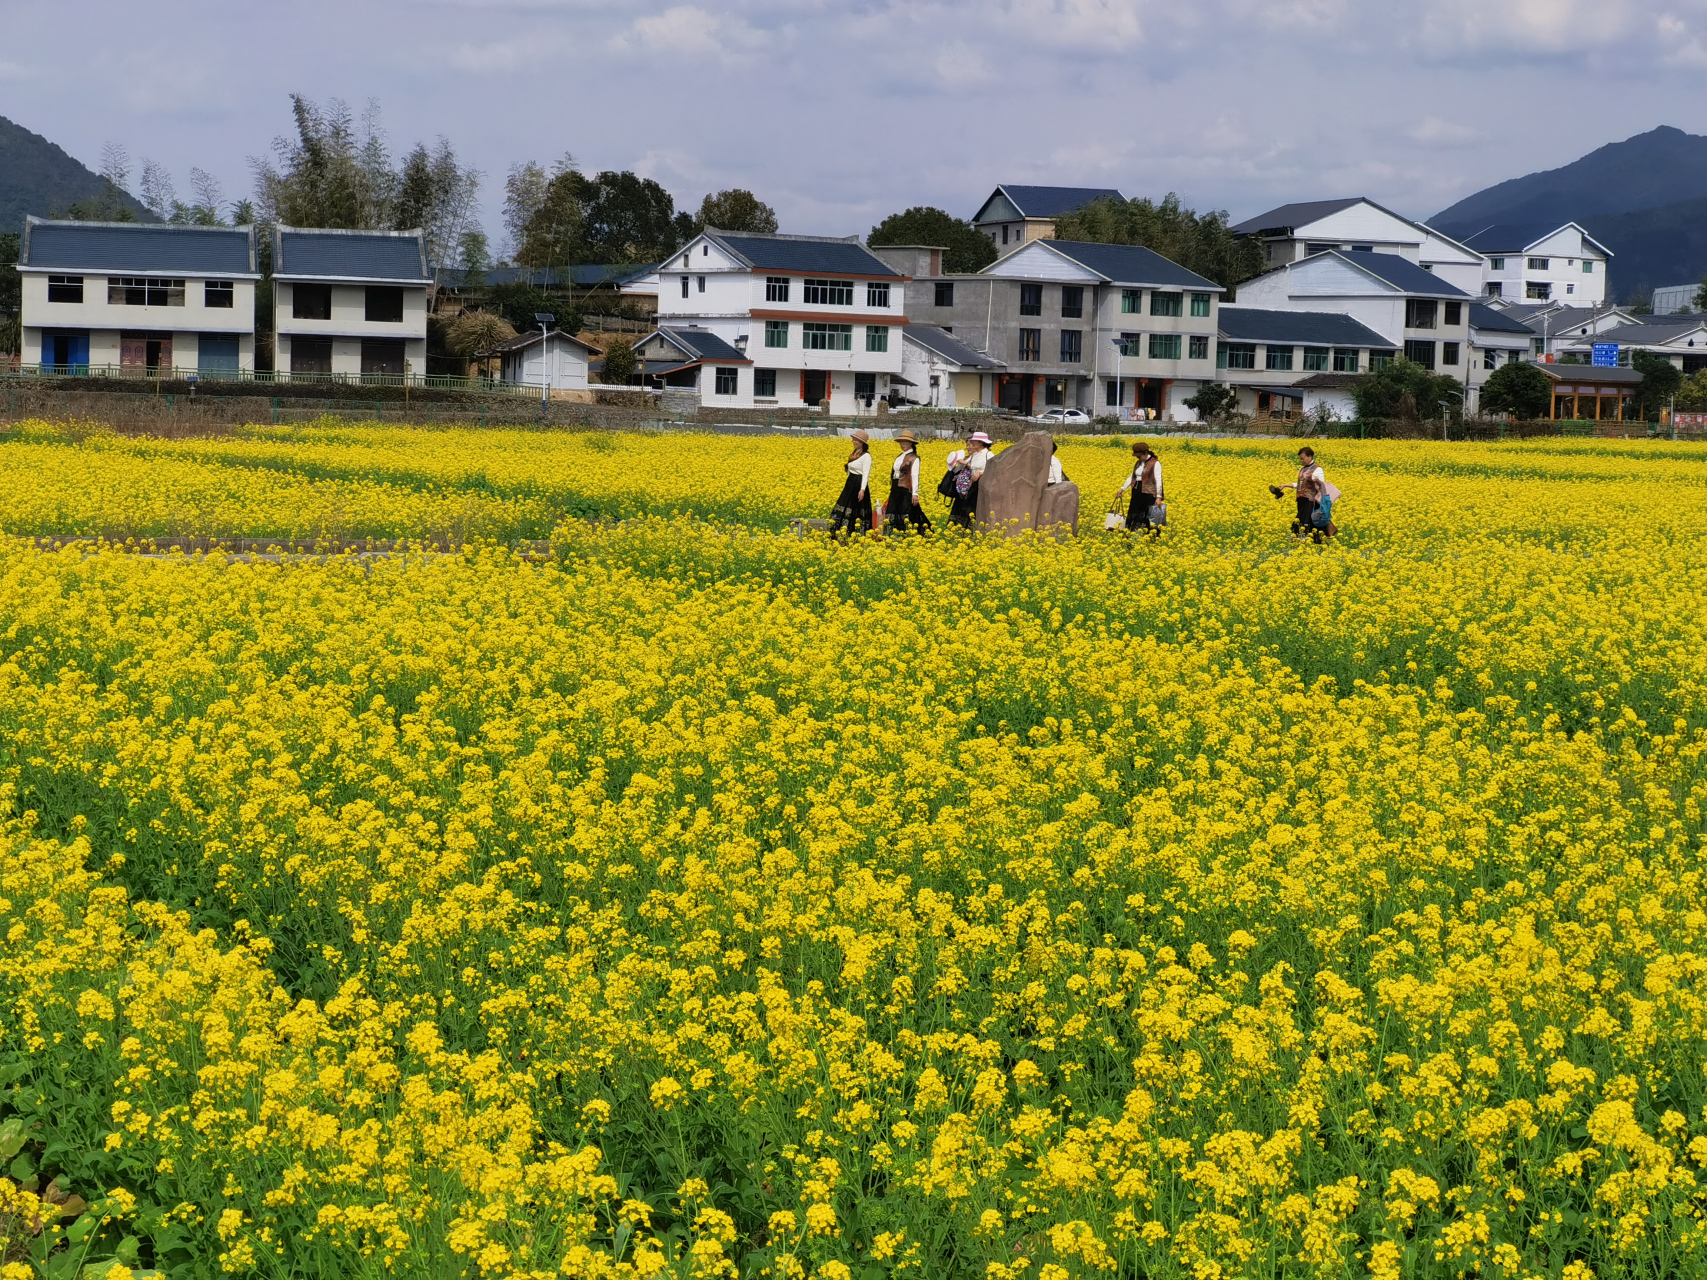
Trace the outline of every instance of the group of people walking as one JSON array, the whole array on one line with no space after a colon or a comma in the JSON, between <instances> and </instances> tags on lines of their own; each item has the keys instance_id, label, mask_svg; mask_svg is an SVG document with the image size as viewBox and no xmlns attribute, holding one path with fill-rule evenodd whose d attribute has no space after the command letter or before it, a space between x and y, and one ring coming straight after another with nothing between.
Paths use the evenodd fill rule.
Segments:
<instances>
[{"instance_id":1,"label":"group of people walking","mask_svg":"<svg viewBox=\"0 0 1707 1280\"><path fill-rule=\"evenodd\" d=\"M1341 492L1328 482L1311 446L1298 450L1299 470L1294 482L1268 486L1276 500L1292 489L1296 497L1297 517L1292 524L1292 536L1320 543L1337 533L1331 509ZM1125 531L1157 537L1168 518L1161 459L1145 441L1132 444L1133 469L1115 494L1114 507L1126 496ZM891 464L889 495L885 508L885 523L890 533L929 532L934 527L922 504L923 469L915 433L905 429L894 437L901 450ZM992 456L992 437L981 431L970 434L965 448L951 453L936 492L950 499L950 524L970 531L974 522L980 481ZM831 535L872 531L878 526L871 494L872 453L869 432L858 430L852 433L853 447L845 464L846 480L831 514ZM1052 446L1048 484L1062 483L1066 476ZM1110 514L1110 527L1118 527L1117 516Z\"/></svg>"}]
</instances>

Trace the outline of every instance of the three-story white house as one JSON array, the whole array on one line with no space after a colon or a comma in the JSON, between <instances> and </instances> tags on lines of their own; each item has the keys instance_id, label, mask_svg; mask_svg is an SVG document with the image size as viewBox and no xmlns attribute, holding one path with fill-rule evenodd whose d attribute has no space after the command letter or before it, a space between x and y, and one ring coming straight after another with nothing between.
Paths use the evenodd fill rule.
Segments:
<instances>
[{"instance_id":1,"label":"three-story white house","mask_svg":"<svg viewBox=\"0 0 1707 1280\"><path fill-rule=\"evenodd\" d=\"M195 373L202 377L237 376L254 368L255 330L256 243L253 227L189 227L161 224L54 221L31 216L25 222L18 266L22 298L22 363L66 374L106 373L165 378Z\"/></svg>"},{"instance_id":2,"label":"three-story white house","mask_svg":"<svg viewBox=\"0 0 1707 1280\"><path fill-rule=\"evenodd\" d=\"M273 266L277 371L292 378L387 381L405 373L426 373L428 287L431 281L422 231L379 231L294 228L280 225L275 229Z\"/></svg>"},{"instance_id":3,"label":"three-story white house","mask_svg":"<svg viewBox=\"0 0 1707 1280\"><path fill-rule=\"evenodd\" d=\"M858 239L736 233L707 229L659 266L658 330L636 344L636 351L667 388L698 393L702 406L736 408L817 406L828 400L831 413L846 414L874 403L901 377L901 330L907 323L905 290L908 278L866 249Z\"/></svg>"}]
</instances>

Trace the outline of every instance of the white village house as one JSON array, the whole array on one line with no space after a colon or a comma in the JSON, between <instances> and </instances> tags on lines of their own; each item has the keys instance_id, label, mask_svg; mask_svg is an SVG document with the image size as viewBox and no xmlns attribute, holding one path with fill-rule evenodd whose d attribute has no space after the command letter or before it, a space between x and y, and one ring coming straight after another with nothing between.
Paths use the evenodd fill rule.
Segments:
<instances>
[{"instance_id":1,"label":"white village house","mask_svg":"<svg viewBox=\"0 0 1707 1280\"><path fill-rule=\"evenodd\" d=\"M737 233L706 229L659 266L658 330L635 345L650 377L708 407L814 407L828 400L831 413L850 414L886 396L902 375L901 329L906 325L906 277L865 248L859 239ZM676 362L667 370L655 368L660 352Z\"/></svg>"},{"instance_id":2,"label":"white village house","mask_svg":"<svg viewBox=\"0 0 1707 1280\"><path fill-rule=\"evenodd\" d=\"M593 400L589 377L590 362L603 356L603 351L575 337L554 329L545 335L537 331L525 332L497 345L493 350L501 357L501 380L549 389L551 398L589 402Z\"/></svg>"},{"instance_id":3,"label":"white village house","mask_svg":"<svg viewBox=\"0 0 1707 1280\"><path fill-rule=\"evenodd\" d=\"M367 231L294 228L280 225L274 233L274 313L277 338L275 365L281 377L308 380L329 379L401 383L403 374L426 374L428 264L422 231Z\"/></svg>"},{"instance_id":4,"label":"white village house","mask_svg":"<svg viewBox=\"0 0 1707 1280\"><path fill-rule=\"evenodd\" d=\"M1485 264L1481 253L1421 223L1406 218L1366 198L1358 197L1291 203L1245 220L1231 228L1236 236L1255 239L1264 245L1266 265L1279 267L1328 251L1391 253L1432 272L1468 295L1481 294Z\"/></svg>"},{"instance_id":5,"label":"white village house","mask_svg":"<svg viewBox=\"0 0 1707 1280\"><path fill-rule=\"evenodd\" d=\"M1037 239L1054 238L1056 218L1072 212L1097 199L1123 199L1120 192L1113 189L1004 184L997 187L970 220L974 228L989 237L1003 254Z\"/></svg>"},{"instance_id":6,"label":"white village house","mask_svg":"<svg viewBox=\"0 0 1707 1280\"><path fill-rule=\"evenodd\" d=\"M212 228L151 224L53 221L29 216L25 224L18 265L21 286L22 362L69 374L92 372L161 377L193 373L210 378L235 376L254 369L255 289L258 280L254 227Z\"/></svg>"},{"instance_id":7,"label":"white village house","mask_svg":"<svg viewBox=\"0 0 1707 1280\"><path fill-rule=\"evenodd\" d=\"M1348 389L1357 377L1388 362L1396 355L1392 342L1352 317L1338 312L1273 309L1228 305L1218 308L1216 376L1239 393L1239 411L1260 418L1295 419L1326 405L1335 417L1345 419L1356 417Z\"/></svg>"},{"instance_id":8,"label":"white village house","mask_svg":"<svg viewBox=\"0 0 1707 1280\"><path fill-rule=\"evenodd\" d=\"M1007 364L962 342L947 330L931 324L911 323L902 330L903 346L902 383L906 400L941 408L985 408L995 401L997 376L1007 371Z\"/></svg>"},{"instance_id":9,"label":"white village house","mask_svg":"<svg viewBox=\"0 0 1707 1280\"><path fill-rule=\"evenodd\" d=\"M1561 302L1570 306L1592 306L1605 302L1607 289L1607 267L1612 252L1593 239L1578 223L1570 222L1560 225L1494 225L1467 237L1464 243L1485 257L1487 264L1482 291L1488 297L1517 302Z\"/></svg>"}]
</instances>

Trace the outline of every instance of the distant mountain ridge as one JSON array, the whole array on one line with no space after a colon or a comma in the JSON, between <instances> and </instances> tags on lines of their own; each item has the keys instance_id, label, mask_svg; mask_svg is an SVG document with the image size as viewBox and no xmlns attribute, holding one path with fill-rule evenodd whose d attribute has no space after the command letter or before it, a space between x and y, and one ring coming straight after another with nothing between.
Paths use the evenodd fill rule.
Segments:
<instances>
[{"instance_id":1,"label":"distant mountain ridge","mask_svg":"<svg viewBox=\"0 0 1707 1280\"><path fill-rule=\"evenodd\" d=\"M1435 215L1428 223L1451 237L1464 238L1496 224L1577 222L1615 254L1608 270L1612 296L1623 301L1647 301L1654 287L1700 280L1707 271L1707 139L1667 125L1597 149L1566 166L1501 182L1471 195Z\"/></svg>"},{"instance_id":2,"label":"distant mountain ridge","mask_svg":"<svg viewBox=\"0 0 1707 1280\"><path fill-rule=\"evenodd\" d=\"M103 179L51 141L6 118L0 116L0 233L21 230L26 214L46 215L67 210L72 204L99 196L106 187ZM139 220L155 220L135 199L126 194L122 198Z\"/></svg>"}]
</instances>

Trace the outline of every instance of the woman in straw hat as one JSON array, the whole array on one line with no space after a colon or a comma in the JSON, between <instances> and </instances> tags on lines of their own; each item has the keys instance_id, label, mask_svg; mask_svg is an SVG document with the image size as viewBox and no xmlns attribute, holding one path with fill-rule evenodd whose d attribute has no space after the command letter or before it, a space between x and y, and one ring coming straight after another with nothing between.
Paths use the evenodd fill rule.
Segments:
<instances>
[{"instance_id":1,"label":"woman in straw hat","mask_svg":"<svg viewBox=\"0 0 1707 1280\"><path fill-rule=\"evenodd\" d=\"M971 529L976 510L979 482L991 457L990 448L992 440L986 433L979 431L969 436L967 450L951 459L951 477L955 494L951 502L950 522L966 529Z\"/></svg>"},{"instance_id":2,"label":"woman in straw hat","mask_svg":"<svg viewBox=\"0 0 1707 1280\"><path fill-rule=\"evenodd\" d=\"M918 443L916 435L910 430L902 430L895 438L903 450L892 465L891 487L887 508L887 519L891 533L903 533L910 526L922 533L930 530L932 526L922 507L920 490L921 465L917 450Z\"/></svg>"},{"instance_id":3,"label":"woman in straw hat","mask_svg":"<svg viewBox=\"0 0 1707 1280\"><path fill-rule=\"evenodd\" d=\"M1134 462L1133 470L1118 493L1131 492L1126 521L1127 531L1146 530L1154 538L1160 531L1152 524L1152 509L1164 500L1161 462L1147 443L1137 442L1132 447Z\"/></svg>"},{"instance_id":4,"label":"woman in straw hat","mask_svg":"<svg viewBox=\"0 0 1707 1280\"><path fill-rule=\"evenodd\" d=\"M845 464L846 478L843 489L831 514L831 535L836 535L845 528L850 533L872 530L873 512L869 488L869 481L872 462L869 449L869 435L864 429L852 432L854 447Z\"/></svg>"}]
</instances>

